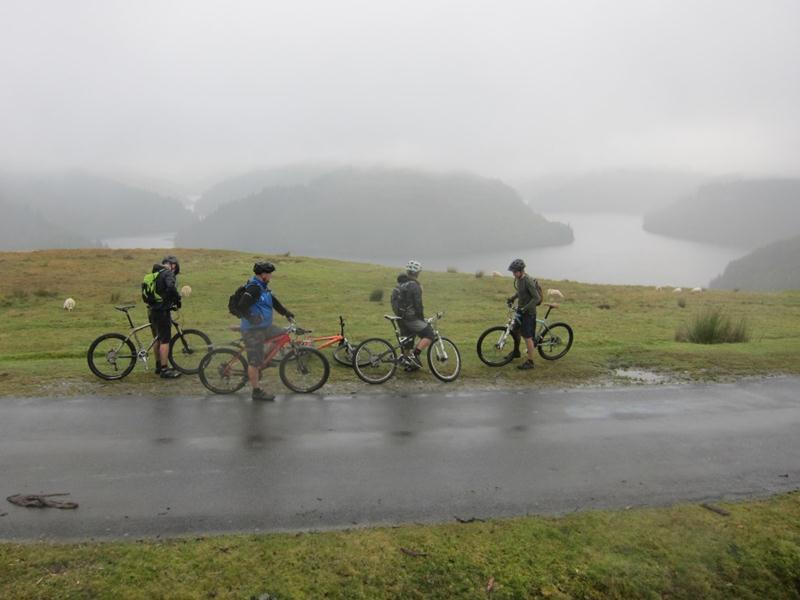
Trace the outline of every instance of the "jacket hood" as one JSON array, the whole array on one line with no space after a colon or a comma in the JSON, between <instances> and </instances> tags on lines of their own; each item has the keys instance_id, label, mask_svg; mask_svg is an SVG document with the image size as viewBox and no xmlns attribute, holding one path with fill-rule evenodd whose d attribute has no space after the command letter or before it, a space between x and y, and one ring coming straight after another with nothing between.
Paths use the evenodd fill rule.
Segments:
<instances>
[{"instance_id":1,"label":"jacket hood","mask_svg":"<svg viewBox=\"0 0 800 600\"><path fill-rule=\"evenodd\" d=\"M405 273L401 273L397 278L397 283L404 283L409 281L412 279Z\"/></svg>"}]
</instances>

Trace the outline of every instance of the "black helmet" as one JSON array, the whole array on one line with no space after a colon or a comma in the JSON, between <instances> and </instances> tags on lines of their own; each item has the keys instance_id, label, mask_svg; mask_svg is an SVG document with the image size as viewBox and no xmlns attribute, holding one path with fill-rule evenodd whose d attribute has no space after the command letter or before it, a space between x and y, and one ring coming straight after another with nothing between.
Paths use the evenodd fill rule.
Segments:
<instances>
[{"instance_id":1,"label":"black helmet","mask_svg":"<svg viewBox=\"0 0 800 600\"><path fill-rule=\"evenodd\" d=\"M525 267L526 267L525 262L521 259L517 258L512 261L509 266L507 270L514 272L519 272L524 271Z\"/></svg>"},{"instance_id":2,"label":"black helmet","mask_svg":"<svg viewBox=\"0 0 800 600\"><path fill-rule=\"evenodd\" d=\"M254 264L253 268L253 272L257 275L264 273L271 273L276 270L275 266L271 262L265 261L263 262L258 262Z\"/></svg>"},{"instance_id":3,"label":"black helmet","mask_svg":"<svg viewBox=\"0 0 800 600\"><path fill-rule=\"evenodd\" d=\"M177 276L180 272L180 267L179 262L176 256L172 255L166 255L162 260L161 264L163 265L169 263L175 265L175 269L174 272Z\"/></svg>"}]
</instances>

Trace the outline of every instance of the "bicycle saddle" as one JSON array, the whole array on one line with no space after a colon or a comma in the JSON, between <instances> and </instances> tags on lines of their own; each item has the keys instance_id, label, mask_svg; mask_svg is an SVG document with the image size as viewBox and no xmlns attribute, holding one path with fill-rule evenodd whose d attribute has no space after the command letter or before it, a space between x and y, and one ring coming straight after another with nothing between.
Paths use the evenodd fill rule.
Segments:
<instances>
[{"instance_id":1,"label":"bicycle saddle","mask_svg":"<svg viewBox=\"0 0 800 600\"><path fill-rule=\"evenodd\" d=\"M125 305L115 306L114 308L119 311L126 312L130 309L134 308L136 304L131 304L129 305Z\"/></svg>"}]
</instances>

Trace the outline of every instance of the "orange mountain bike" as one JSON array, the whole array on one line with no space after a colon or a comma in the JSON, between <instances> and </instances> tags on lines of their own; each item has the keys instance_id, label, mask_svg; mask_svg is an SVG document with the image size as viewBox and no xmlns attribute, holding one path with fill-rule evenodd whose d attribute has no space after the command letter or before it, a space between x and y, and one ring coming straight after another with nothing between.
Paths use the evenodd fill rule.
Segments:
<instances>
[{"instance_id":1,"label":"orange mountain bike","mask_svg":"<svg viewBox=\"0 0 800 600\"><path fill-rule=\"evenodd\" d=\"M310 393L322 387L326 382L330 373L330 364L321 352L306 343L307 338L299 337L312 333L297 326L294 322L290 321L289 327L282 333L265 341L267 349L262 363L257 366L260 371L268 367L275 358L280 356L279 369L279 376L284 385L291 390L298 393ZM200 363L199 376L204 386L211 391L218 394L231 394L244 387L248 379L248 363L246 358L244 345L240 340L231 347L216 348L207 353Z\"/></svg>"}]
</instances>

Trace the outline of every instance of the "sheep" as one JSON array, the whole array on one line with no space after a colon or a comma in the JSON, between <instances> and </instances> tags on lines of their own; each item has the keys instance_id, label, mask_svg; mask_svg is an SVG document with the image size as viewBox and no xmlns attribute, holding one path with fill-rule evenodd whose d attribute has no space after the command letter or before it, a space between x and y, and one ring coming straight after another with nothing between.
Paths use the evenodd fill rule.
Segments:
<instances>
[{"instance_id":1,"label":"sheep","mask_svg":"<svg viewBox=\"0 0 800 600\"><path fill-rule=\"evenodd\" d=\"M491 275L493 277L502 277L503 275L502 273L495 271L493 271Z\"/></svg>"},{"instance_id":2,"label":"sheep","mask_svg":"<svg viewBox=\"0 0 800 600\"><path fill-rule=\"evenodd\" d=\"M663 287L661 286L656 286L655 289L657 291L662 291Z\"/></svg>"},{"instance_id":3,"label":"sheep","mask_svg":"<svg viewBox=\"0 0 800 600\"><path fill-rule=\"evenodd\" d=\"M559 297L563 299L564 297L563 293L560 290L556 289L548 289L547 291L547 295L550 296L555 296Z\"/></svg>"},{"instance_id":4,"label":"sheep","mask_svg":"<svg viewBox=\"0 0 800 600\"><path fill-rule=\"evenodd\" d=\"M673 289L673 293L681 293L683 291L682 288L678 287Z\"/></svg>"},{"instance_id":5,"label":"sheep","mask_svg":"<svg viewBox=\"0 0 800 600\"><path fill-rule=\"evenodd\" d=\"M63 305L63 309L68 311L72 311L75 307L75 303L76 304L74 299L70 297L65 300Z\"/></svg>"},{"instance_id":6,"label":"sheep","mask_svg":"<svg viewBox=\"0 0 800 600\"><path fill-rule=\"evenodd\" d=\"M181 289L180 291L181 297L185 298L190 296L192 292L192 288L188 285L184 285Z\"/></svg>"},{"instance_id":7,"label":"sheep","mask_svg":"<svg viewBox=\"0 0 800 600\"><path fill-rule=\"evenodd\" d=\"M691 289L691 292L695 293L704 291L703 290L703 288L699 287L695 287Z\"/></svg>"}]
</instances>

